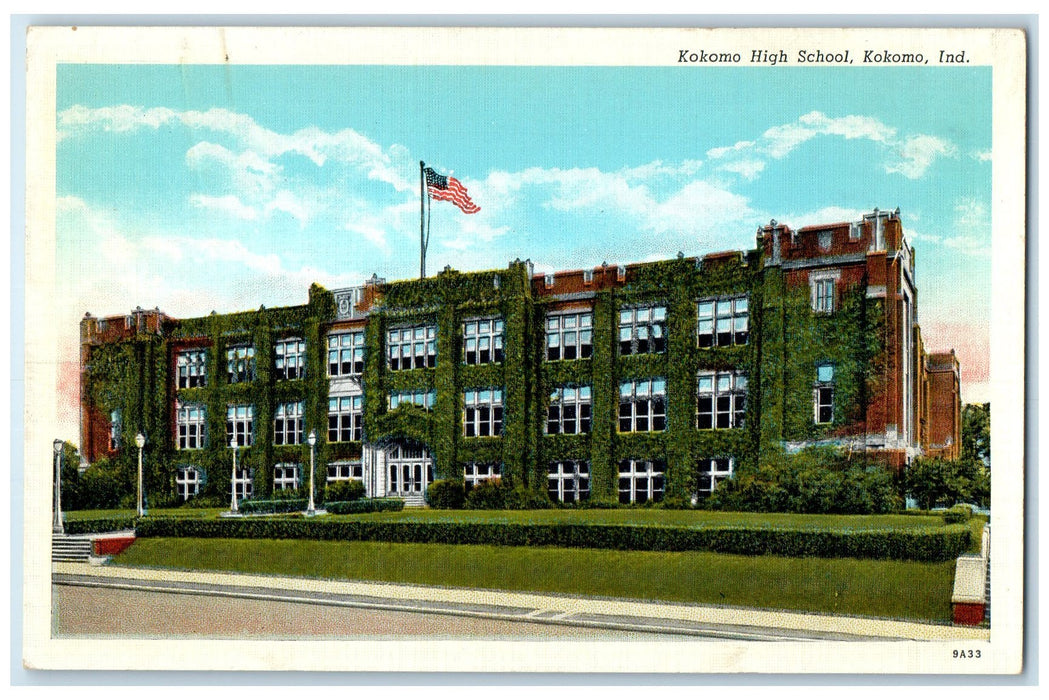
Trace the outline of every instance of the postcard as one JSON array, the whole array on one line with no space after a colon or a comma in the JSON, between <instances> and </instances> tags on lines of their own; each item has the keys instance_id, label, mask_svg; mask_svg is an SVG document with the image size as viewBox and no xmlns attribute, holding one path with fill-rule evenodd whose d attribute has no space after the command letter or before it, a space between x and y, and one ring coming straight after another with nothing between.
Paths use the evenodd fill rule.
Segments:
<instances>
[{"instance_id":1,"label":"postcard","mask_svg":"<svg viewBox=\"0 0 1049 700\"><path fill-rule=\"evenodd\" d=\"M27 40L23 663L30 669L442 672L1018 674L1023 664L1026 36L1018 29L358 27L31 27Z\"/></svg>"}]
</instances>

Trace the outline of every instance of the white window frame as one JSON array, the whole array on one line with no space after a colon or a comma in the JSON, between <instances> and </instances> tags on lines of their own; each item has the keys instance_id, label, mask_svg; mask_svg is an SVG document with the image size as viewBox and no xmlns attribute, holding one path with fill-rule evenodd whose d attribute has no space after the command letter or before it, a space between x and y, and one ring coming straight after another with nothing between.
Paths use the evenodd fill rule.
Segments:
<instances>
[{"instance_id":1,"label":"white window frame","mask_svg":"<svg viewBox=\"0 0 1049 700\"><path fill-rule=\"evenodd\" d=\"M665 492L665 463L650 460L626 459L620 461L618 472L619 480L618 485L619 503L660 502Z\"/></svg>"},{"instance_id":2,"label":"white window frame","mask_svg":"<svg viewBox=\"0 0 1049 700\"><path fill-rule=\"evenodd\" d=\"M431 389L410 389L391 392L388 398L389 410L396 410L401 404L417 407L427 411L431 411L434 405L436 396L435 390Z\"/></svg>"},{"instance_id":3,"label":"white window frame","mask_svg":"<svg viewBox=\"0 0 1049 700\"><path fill-rule=\"evenodd\" d=\"M274 417L274 445L298 445L303 443L303 431L304 401L280 403L275 406Z\"/></svg>"},{"instance_id":4,"label":"white window frame","mask_svg":"<svg viewBox=\"0 0 1049 700\"><path fill-rule=\"evenodd\" d=\"M588 499L590 492L590 463L584 460L562 460L549 463L547 471L548 477L548 494L551 499L560 502L577 502Z\"/></svg>"},{"instance_id":5,"label":"white window frame","mask_svg":"<svg viewBox=\"0 0 1049 700\"><path fill-rule=\"evenodd\" d=\"M813 390L814 423L818 425L825 425L834 423L834 376L836 369L833 363L823 362L817 364L817 378ZM826 414L821 413L821 409L826 409ZM828 370L824 374L822 370Z\"/></svg>"},{"instance_id":6,"label":"white window frame","mask_svg":"<svg viewBox=\"0 0 1049 700\"><path fill-rule=\"evenodd\" d=\"M747 374L739 370L723 371L713 371L701 370L697 374L696 428L703 430L718 430L744 427L747 393ZM707 406L706 401L709 401L709 411Z\"/></svg>"},{"instance_id":7,"label":"white window frame","mask_svg":"<svg viewBox=\"0 0 1049 700\"><path fill-rule=\"evenodd\" d=\"M235 473L234 484L238 500L249 499L254 495L254 468L238 468Z\"/></svg>"},{"instance_id":8,"label":"white window frame","mask_svg":"<svg viewBox=\"0 0 1049 700\"><path fill-rule=\"evenodd\" d=\"M464 405L463 418L463 431L464 437L484 437L501 436L503 425L503 392L501 388L486 387L465 390L463 394Z\"/></svg>"},{"instance_id":9,"label":"white window frame","mask_svg":"<svg viewBox=\"0 0 1049 700\"><path fill-rule=\"evenodd\" d=\"M392 328L387 331L387 358L388 368L392 371L399 371L424 368L432 368L436 366L437 346L436 348L437 325L413 325ZM405 367L405 357L408 361Z\"/></svg>"},{"instance_id":10,"label":"white window frame","mask_svg":"<svg viewBox=\"0 0 1049 700\"><path fill-rule=\"evenodd\" d=\"M626 356L648 354L662 354L666 352L667 342L667 310L665 304L650 304L620 308L619 315L619 356Z\"/></svg>"},{"instance_id":11,"label":"white window frame","mask_svg":"<svg viewBox=\"0 0 1049 700\"><path fill-rule=\"evenodd\" d=\"M254 427L254 406L250 404L229 404L227 410L226 447L236 438L238 447L249 447L253 445Z\"/></svg>"},{"instance_id":12,"label":"white window frame","mask_svg":"<svg viewBox=\"0 0 1049 700\"><path fill-rule=\"evenodd\" d=\"M185 403L180 402L176 403L177 447L180 450L203 449L206 445L206 405L199 403Z\"/></svg>"},{"instance_id":13,"label":"white window frame","mask_svg":"<svg viewBox=\"0 0 1049 700\"><path fill-rule=\"evenodd\" d=\"M588 308L547 313L545 322L546 332L546 361L589 359L593 351L593 310Z\"/></svg>"},{"instance_id":14,"label":"white window frame","mask_svg":"<svg viewBox=\"0 0 1049 700\"><path fill-rule=\"evenodd\" d=\"M821 314L831 314L836 310L837 286L841 274L840 270L818 270L810 273L809 278L811 301L811 307L814 313Z\"/></svg>"},{"instance_id":15,"label":"white window frame","mask_svg":"<svg viewBox=\"0 0 1049 700\"><path fill-rule=\"evenodd\" d=\"M696 496L701 497L707 497L711 495L719 483L732 478L734 471L735 459L729 455L702 459L697 466Z\"/></svg>"},{"instance_id":16,"label":"white window frame","mask_svg":"<svg viewBox=\"0 0 1049 700\"><path fill-rule=\"evenodd\" d=\"M328 377L356 377L362 375L365 364L365 335L363 331L347 331L335 333L329 333L327 337L328 357Z\"/></svg>"},{"instance_id":17,"label":"white window frame","mask_svg":"<svg viewBox=\"0 0 1049 700\"><path fill-rule=\"evenodd\" d=\"M119 450L122 428L122 409L116 409L110 413L109 432L109 451L115 451Z\"/></svg>"},{"instance_id":18,"label":"white window frame","mask_svg":"<svg viewBox=\"0 0 1049 700\"><path fill-rule=\"evenodd\" d=\"M463 363L469 365L499 364L503 362L504 356L504 319L497 317L485 317L470 319L463 322Z\"/></svg>"},{"instance_id":19,"label":"white window frame","mask_svg":"<svg viewBox=\"0 0 1049 700\"><path fill-rule=\"evenodd\" d=\"M254 381L256 377L255 350L254 345L242 344L227 347L227 375L229 384L236 384Z\"/></svg>"},{"instance_id":20,"label":"white window frame","mask_svg":"<svg viewBox=\"0 0 1049 700\"><path fill-rule=\"evenodd\" d=\"M207 386L206 366L207 348L193 348L178 351L176 357L177 387L181 389Z\"/></svg>"},{"instance_id":21,"label":"white window frame","mask_svg":"<svg viewBox=\"0 0 1049 700\"><path fill-rule=\"evenodd\" d=\"M305 378L307 344L302 338L294 337L289 337L276 342L274 349L275 377L279 380L296 380Z\"/></svg>"},{"instance_id":22,"label":"white window frame","mask_svg":"<svg viewBox=\"0 0 1049 700\"><path fill-rule=\"evenodd\" d=\"M620 382L619 406L619 432L660 432L666 430L667 393L665 377L653 377L644 379L628 380Z\"/></svg>"},{"instance_id":23,"label":"white window frame","mask_svg":"<svg viewBox=\"0 0 1049 700\"><path fill-rule=\"evenodd\" d=\"M749 294L700 299L697 303L697 346L702 348L727 347L747 344L749 340Z\"/></svg>"},{"instance_id":24,"label":"white window frame","mask_svg":"<svg viewBox=\"0 0 1049 700\"><path fill-rule=\"evenodd\" d=\"M501 479L503 474L503 463L485 463L471 462L464 466L464 481L468 489L472 488L484 481L495 479Z\"/></svg>"},{"instance_id":25,"label":"white window frame","mask_svg":"<svg viewBox=\"0 0 1049 700\"><path fill-rule=\"evenodd\" d=\"M361 441L363 437L363 394L352 394L351 395L335 396L329 397L328 423L328 442L333 443L338 442ZM348 433L349 439L343 439Z\"/></svg>"},{"instance_id":26,"label":"white window frame","mask_svg":"<svg viewBox=\"0 0 1049 700\"><path fill-rule=\"evenodd\" d=\"M363 461L359 460L352 460L348 461L329 462L327 466L327 473L326 482L330 484L335 482L355 480L363 482L364 480Z\"/></svg>"},{"instance_id":27,"label":"white window frame","mask_svg":"<svg viewBox=\"0 0 1049 700\"><path fill-rule=\"evenodd\" d=\"M387 491L389 495L404 495L425 493L427 487L433 480L433 459L425 447L409 445L401 443L392 445L387 452Z\"/></svg>"},{"instance_id":28,"label":"white window frame","mask_svg":"<svg viewBox=\"0 0 1049 700\"><path fill-rule=\"evenodd\" d=\"M202 481L202 472L198 467L191 465L185 465L177 468L175 478L177 497L184 502L197 495Z\"/></svg>"},{"instance_id":29,"label":"white window frame","mask_svg":"<svg viewBox=\"0 0 1049 700\"><path fill-rule=\"evenodd\" d=\"M548 412L546 426L546 434L585 434L590 432L592 419L592 389L590 385L580 385L570 384L556 387L552 390L549 399ZM566 417L566 413L573 413L571 417Z\"/></svg>"},{"instance_id":30,"label":"white window frame","mask_svg":"<svg viewBox=\"0 0 1049 700\"><path fill-rule=\"evenodd\" d=\"M273 469L273 491L299 490L301 482L301 464L295 463L276 463Z\"/></svg>"}]
</instances>

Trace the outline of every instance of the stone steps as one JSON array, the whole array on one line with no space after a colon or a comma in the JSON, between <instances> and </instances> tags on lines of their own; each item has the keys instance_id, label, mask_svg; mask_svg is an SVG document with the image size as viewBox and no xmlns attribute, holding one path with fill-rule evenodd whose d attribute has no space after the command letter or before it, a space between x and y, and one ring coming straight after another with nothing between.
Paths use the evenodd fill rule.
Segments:
<instances>
[{"instance_id":1,"label":"stone steps","mask_svg":"<svg viewBox=\"0 0 1049 700\"><path fill-rule=\"evenodd\" d=\"M93 553L93 547L91 539L71 537L66 535L53 534L52 541L52 562L87 562Z\"/></svg>"}]
</instances>

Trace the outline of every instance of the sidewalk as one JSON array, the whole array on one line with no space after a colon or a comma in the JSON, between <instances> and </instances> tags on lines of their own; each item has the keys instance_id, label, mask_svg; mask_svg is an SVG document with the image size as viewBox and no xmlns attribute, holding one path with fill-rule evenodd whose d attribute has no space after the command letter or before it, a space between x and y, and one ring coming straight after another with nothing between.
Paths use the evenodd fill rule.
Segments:
<instances>
[{"instance_id":1,"label":"sidewalk","mask_svg":"<svg viewBox=\"0 0 1049 700\"><path fill-rule=\"evenodd\" d=\"M53 581L62 583L277 600L393 610L461 615L533 622L758 640L797 639L912 640L989 640L988 629L855 617L757 610L688 604L664 603L486 590L221 573L201 571L179 571L56 562L53 566Z\"/></svg>"}]
</instances>

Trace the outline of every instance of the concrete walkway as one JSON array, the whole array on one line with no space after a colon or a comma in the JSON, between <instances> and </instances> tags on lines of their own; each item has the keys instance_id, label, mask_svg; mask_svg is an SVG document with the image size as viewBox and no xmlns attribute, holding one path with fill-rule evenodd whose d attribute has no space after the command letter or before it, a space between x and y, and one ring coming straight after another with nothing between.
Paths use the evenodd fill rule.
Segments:
<instances>
[{"instance_id":1,"label":"concrete walkway","mask_svg":"<svg viewBox=\"0 0 1049 700\"><path fill-rule=\"evenodd\" d=\"M989 629L856 617L785 612L698 605L472 589L221 573L202 571L180 571L57 562L53 564L53 581L67 585L111 587L202 595L222 596L480 617L551 624L752 640L989 640Z\"/></svg>"}]
</instances>

